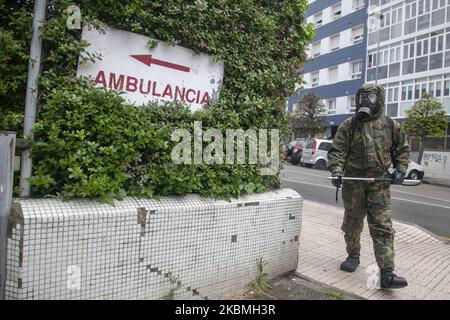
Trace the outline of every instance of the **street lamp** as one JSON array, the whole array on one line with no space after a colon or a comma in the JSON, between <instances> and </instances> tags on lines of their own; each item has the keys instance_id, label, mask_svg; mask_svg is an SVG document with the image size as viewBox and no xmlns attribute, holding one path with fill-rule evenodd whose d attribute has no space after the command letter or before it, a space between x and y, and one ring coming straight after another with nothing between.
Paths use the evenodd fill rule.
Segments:
<instances>
[{"instance_id":1,"label":"street lamp","mask_svg":"<svg viewBox=\"0 0 450 320\"><path fill-rule=\"evenodd\" d=\"M377 46L376 61L375 80L375 84L377 84L378 78L378 66L380 62L379 52L380 38L380 33L381 27L380 29L381 21L382 21L384 17L382 13L381 12L380 5L376 6L371 6L369 7L368 16L370 17L374 17L374 22L377 22L376 26L377 34Z\"/></svg>"}]
</instances>

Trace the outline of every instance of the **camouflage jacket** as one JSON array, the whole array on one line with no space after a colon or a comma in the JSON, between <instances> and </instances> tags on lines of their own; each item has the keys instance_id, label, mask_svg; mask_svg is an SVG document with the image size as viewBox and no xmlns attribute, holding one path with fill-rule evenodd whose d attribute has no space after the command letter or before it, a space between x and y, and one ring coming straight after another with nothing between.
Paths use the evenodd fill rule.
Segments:
<instances>
[{"instance_id":1,"label":"camouflage jacket","mask_svg":"<svg viewBox=\"0 0 450 320\"><path fill-rule=\"evenodd\" d=\"M406 174L409 161L410 149L404 131L398 122L393 119L393 133L391 130L384 115L384 89L378 86L372 85L364 85L358 92L364 90L377 90L379 95L379 108L378 112L365 121L358 121L358 125L350 144L351 130L351 117L342 123L338 129L328 154L328 167L331 172L344 172L346 176L376 177L387 176L387 169L391 166L392 162L390 152L393 142L395 146L394 151L395 157L394 161L396 169Z\"/></svg>"}]
</instances>

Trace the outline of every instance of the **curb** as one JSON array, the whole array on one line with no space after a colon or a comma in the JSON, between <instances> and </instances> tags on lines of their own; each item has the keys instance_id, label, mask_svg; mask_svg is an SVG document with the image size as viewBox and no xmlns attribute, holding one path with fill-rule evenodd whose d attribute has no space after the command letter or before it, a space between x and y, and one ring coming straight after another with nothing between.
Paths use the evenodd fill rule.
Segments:
<instances>
[{"instance_id":1,"label":"curb","mask_svg":"<svg viewBox=\"0 0 450 320\"><path fill-rule=\"evenodd\" d=\"M444 244L450 245L450 238L448 241L447 239L442 237L442 236L437 235L431 231L428 230L414 223L398 219L396 219L392 218L393 221L395 221L408 225L415 227L429 235L439 241Z\"/></svg>"},{"instance_id":2,"label":"curb","mask_svg":"<svg viewBox=\"0 0 450 320\"><path fill-rule=\"evenodd\" d=\"M317 285L322 287L331 289L343 295L351 297L360 300L370 300L368 299L363 297L346 291L325 283L319 281L304 275L296 271L293 273L298 277L302 279L313 283Z\"/></svg>"},{"instance_id":3,"label":"curb","mask_svg":"<svg viewBox=\"0 0 450 320\"><path fill-rule=\"evenodd\" d=\"M432 185L443 187L450 188L450 182L445 182L438 179L436 180L433 179L433 180L424 179L422 180L423 184L427 184Z\"/></svg>"}]
</instances>

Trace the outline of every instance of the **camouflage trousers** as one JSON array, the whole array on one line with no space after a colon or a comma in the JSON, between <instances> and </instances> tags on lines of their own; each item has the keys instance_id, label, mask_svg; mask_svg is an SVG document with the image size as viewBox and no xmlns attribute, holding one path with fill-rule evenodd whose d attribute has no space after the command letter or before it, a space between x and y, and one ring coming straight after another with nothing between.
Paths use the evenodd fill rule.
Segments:
<instances>
[{"instance_id":1,"label":"camouflage trousers","mask_svg":"<svg viewBox=\"0 0 450 320\"><path fill-rule=\"evenodd\" d=\"M377 182L373 183L357 181L345 181L343 184L342 194L345 210L344 220L342 226L343 231L346 244L347 253L359 254L361 249L360 240L360 236L363 229L364 219L366 214L370 233L373 242L373 247L377 263L380 269L385 269L394 270L394 236L395 232L392 227L391 215L390 192L390 187L389 182Z\"/></svg>"}]
</instances>

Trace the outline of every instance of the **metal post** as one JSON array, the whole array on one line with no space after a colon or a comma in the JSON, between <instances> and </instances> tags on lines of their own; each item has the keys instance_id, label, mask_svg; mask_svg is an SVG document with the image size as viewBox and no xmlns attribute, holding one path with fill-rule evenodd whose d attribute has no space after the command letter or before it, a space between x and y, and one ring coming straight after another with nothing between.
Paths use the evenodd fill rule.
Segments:
<instances>
[{"instance_id":1,"label":"metal post","mask_svg":"<svg viewBox=\"0 0 450 320\"><path fill-rule=\"evenodd\" d=\"M15 148L16 134L13 132L0 131L0 300L4 300L5 296L6 272L6 262L7 254L6 256L7 244L7 228L9 215L11 210L12 200L13 184L14 164Z\"/></svg>"},{"instance_id":2,"label":"metal post","mask_svg":"<svg viewBox=\"0 0 450 320\"><path fill-rule=\"evenodd\" d=\"M449 135L448 131L448 127L446 127L445 130L444 142L444 146L443 151L446 151L447 149L447 145L448 133Z\"/></svg>"},{"instance_id":3,"label":"metal post","mask_svg":"<svg viewBox=\"0 0 450 320\"><path fill-rule=\"evenodd\" d=\"M23 135L33 139L32 127L35 123L38 92L38 80L40 72L42 46L41 29L45 19L47 0L35 0L34 4L33 27L33 32L30 50L30 57L28 71L25 107L24 124L24 128ZM32 160L30 157L30 150L27 149L22 151L21 160L20 193L20 197L28 197L30 194L30 186L27 180L31 176L32 170Z\"/></svg>"}]
</instances>

